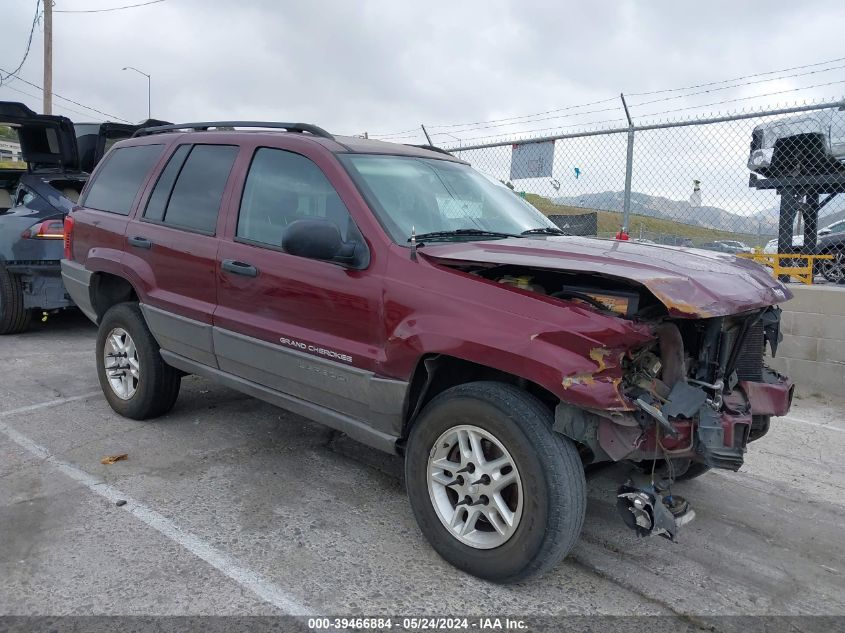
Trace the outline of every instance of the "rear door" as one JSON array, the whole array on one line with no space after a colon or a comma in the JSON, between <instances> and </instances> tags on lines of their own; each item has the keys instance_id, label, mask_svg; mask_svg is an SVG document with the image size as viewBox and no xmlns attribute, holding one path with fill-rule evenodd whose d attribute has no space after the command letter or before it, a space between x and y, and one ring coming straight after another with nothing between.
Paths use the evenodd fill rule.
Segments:
<instances>
[{"instance_id":1,"label":"rear door","mask_svg":"<svg viewBox=\"0 0 845 633\"><path fill-rule=\"evenodd\" d=\"M382 348L382 282L375 253L366 269L360 270L285 253L281 245L285 227L300 219L324 219L337 225L343 239L367 246L335 184L342 168L316 153L309 155L278 148L257 147L252 155L242 189L231 200L232 217L218 255L218 307L215 314L214 343L220 369L294 397L359 419L367 419L379 430L396 434L393 425L400 417L405 385L374 376Z\"/></svg>"},{"instance_id":2,"label":"rear door","mask_svg":"<svg viewBox=\"0 0 845 633\"><path fill-rule=\"evenodd\" d=\"M175 146L141 206L127 227L124 262L125 274L143 289L142 310L151 330L163 349L211 366L216 366L211 337L212 316L216 303L216 259L219 242L217 235L219 217L231 171L239 150L236 145L198 144L184 143Z\"/></svg>"}]
</instances>

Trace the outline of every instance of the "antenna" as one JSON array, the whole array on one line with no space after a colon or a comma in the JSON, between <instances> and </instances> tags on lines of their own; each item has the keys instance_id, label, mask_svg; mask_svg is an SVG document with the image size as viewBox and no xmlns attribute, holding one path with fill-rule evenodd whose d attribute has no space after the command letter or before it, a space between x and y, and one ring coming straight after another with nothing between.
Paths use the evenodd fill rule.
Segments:
<instances>
[{"instance_id":1,"label":"antenna","mask_svg":"<svg viewBox=\"0 0 845 633\"><path fill-rule=\"evenodd\" d=\"M433 143L424 125L425 124L421 124L421 127L426 139L427 139L428 145L433 146Z\"/></svg>"}]
</instances>

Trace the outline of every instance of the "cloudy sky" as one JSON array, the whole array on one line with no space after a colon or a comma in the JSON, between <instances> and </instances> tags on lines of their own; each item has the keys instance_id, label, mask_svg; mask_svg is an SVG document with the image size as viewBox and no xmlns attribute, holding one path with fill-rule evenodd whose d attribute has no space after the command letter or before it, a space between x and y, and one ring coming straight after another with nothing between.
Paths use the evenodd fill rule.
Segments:
<instances>
[{"instance_id":1,"label":"cloudy sky","mask_svg":"<svg viewBox=\"0 0 845 633\"><path fill-rule=\"evenodd\" d=\"M416 2L396 0L167 0L141 8L101 13L58 13L118 7L144 0L55 0L55 93L134 122L146 117L146 79L121 68L131 64L152 75L153 116L174 121L235 118L310 121L336 132L383 134L407 130L425 122L447 143L446 131L464 140L508 132L608 121L622 116L618 101L522 119L509 126L437 128L437 124L472 123L532 114L614 97L620 92L635 93L705 83L845 57L841 35L845 6L841 1L697 2L672 1L542 2L534 0L431 0ZM764 76L772 81L631 108L635 116L837 81L832 85L678 113L687 114L845 94L845 68L798 77ZM35 11L36 0L4 0L0 67L8 71L20 62ZM41 86L43 33L40 25L20 77ZM0 87L0 99L19 99L40 110L39 90L17 80ZM54 110L78 120L104 117L57 98ZM667 93L630 98L632 103L685 93ZM816 69L845 66L845 60Z\"/></svg>"},{"instance_id":2,"label":"cloudy sky","mask_svg":"<svg viewBox=\"0 0 845 633\"><path fill-rule=\"evenodd\" d=\"M401 142L423 142L419 124L424 122L438 145L513 139L517 133L549 134L625 124L618 94L625 91L635 120L642 122L841 98L845 93L845 48L842 44L845 4L840 0L770 1L766 2L657 0L624 1L454 0L165 0L134 9L96 12L150 0L54 0L54 93L110 114L109 118L56 96L53 110L78 121L111 118L138 121L147 117L147 79L122 67L134 66L152 75L152 116L171 121L246 119L314 122L335 133L377 136ZM633 190L686 201L694 179L702 180L703 203L748 216L777 206L775 193L749 190L746 162L752 121L637 135ZM519 182L522 189L552 197L621 190L624 180L625 134L557 143L553 178ZM0 47L0 70L14 69L21 60L36 9L36 0L3 0L3 43ZM20 100L41 111L43 29L39 23L20 78L2 83L0 99ZM466 152L461 155L497 178L509 178L510 150L508 146L483 153Z\"/></svg>"}]
</instances>

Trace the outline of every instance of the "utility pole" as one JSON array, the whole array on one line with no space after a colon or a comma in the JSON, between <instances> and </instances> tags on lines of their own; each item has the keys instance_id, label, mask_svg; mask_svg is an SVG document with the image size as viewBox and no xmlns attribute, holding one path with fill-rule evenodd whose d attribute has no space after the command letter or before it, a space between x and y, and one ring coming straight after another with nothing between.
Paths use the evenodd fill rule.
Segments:
<instances>
[{"instance_id":1,"label":"utility pole","mask_svg":"<svg viewBox=\"0 0 845 633\"><path fill-rule=\"evenodd\" d=\"M43 61L44 65L43 88L43 114L52 114L52 73L53 69L52 54L53 27L52 20L52 8L53 0L44 0L44 50Z\"/></svg>"}]
</instances>

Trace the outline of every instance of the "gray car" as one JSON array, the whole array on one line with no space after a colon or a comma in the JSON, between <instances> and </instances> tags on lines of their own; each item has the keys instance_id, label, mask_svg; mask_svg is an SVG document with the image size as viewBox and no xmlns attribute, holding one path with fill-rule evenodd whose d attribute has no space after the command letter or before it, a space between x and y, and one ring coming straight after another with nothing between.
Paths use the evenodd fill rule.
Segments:
<instances>
[{"instance_id":1,"label":"gray car","mask_svg":"<svg viewBox=\"0 0 845 633\"><path fill-rule=\"evenodd\" d=\"M130 137L140 127L164 123L151 120L140 125L112 123L74 123L66 117L37 114L20 102L0 102L0 125L8 126L17 136L25 168L0 168L0 335L19 333L29 326L33 312L52 312L73 306L61 280L59 263L63 255L64 218L76 203L89 174L108 148L118 140Z\"/></svg>"}]
</instances>

